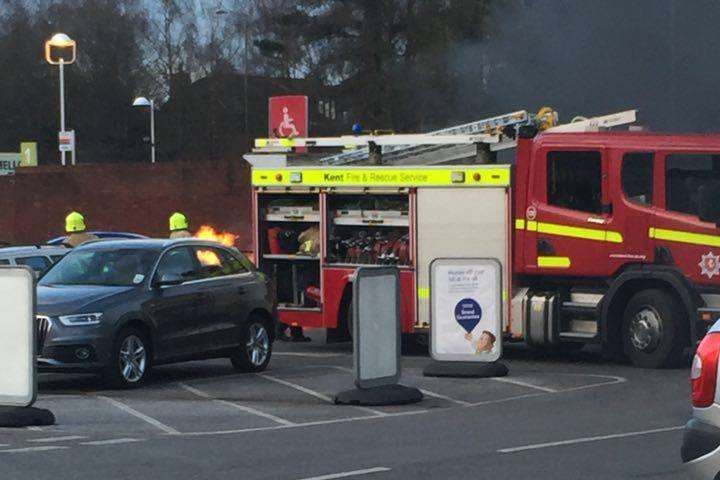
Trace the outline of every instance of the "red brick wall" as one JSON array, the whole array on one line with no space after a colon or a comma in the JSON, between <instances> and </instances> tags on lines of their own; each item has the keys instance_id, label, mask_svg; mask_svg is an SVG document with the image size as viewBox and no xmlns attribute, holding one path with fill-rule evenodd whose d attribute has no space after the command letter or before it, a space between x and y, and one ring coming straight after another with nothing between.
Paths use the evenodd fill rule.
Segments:
<instances>
[{"instance_id":1,"label":"red brick wall","mask_svg":"<svg viewBox=\"0 0 720 480\"><path fill-rule=\"evenodd\" d=\"M71 167L42 167L22 169L14 176L0 177L0 240L18 244L35 244L63 234L65 216L74 209L84 214L89 230L127 231L155 237L167 237L168 217L173 211L182 211L188 216L193 232L203 223L239 235L237 246L244 250L251 250L249 166L243 160L232 161L187 163L147 164L90 164Z\"/></svg>"}]
</instances>

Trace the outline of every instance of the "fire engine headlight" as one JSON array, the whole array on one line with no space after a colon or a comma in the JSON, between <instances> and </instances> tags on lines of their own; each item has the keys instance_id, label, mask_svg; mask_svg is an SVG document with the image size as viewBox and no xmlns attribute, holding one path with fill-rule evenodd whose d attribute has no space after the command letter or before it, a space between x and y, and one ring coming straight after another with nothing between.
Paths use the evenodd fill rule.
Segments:
<instances>
[{"instance_id":1,"label":"fire engine headlight","mask_svg":"<svg viewBox=\"0 0 720 480\"><path fill-rule=\"evenodd\" d=\"M63 325L68 327L79 326L99 325L102 319L103 315L102 313L92 313L88 314L79 314L75 315L59 316L58 318Z\"/></svg>"}]
</instances>

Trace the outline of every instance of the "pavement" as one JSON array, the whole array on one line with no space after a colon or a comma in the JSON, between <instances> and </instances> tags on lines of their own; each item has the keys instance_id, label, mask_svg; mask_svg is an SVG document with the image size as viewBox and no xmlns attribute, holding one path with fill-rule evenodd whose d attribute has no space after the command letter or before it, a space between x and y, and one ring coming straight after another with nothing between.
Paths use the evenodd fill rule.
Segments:
<instances>
[{"instance_id":1,"label":"pavement","mask_svg":"<svg viewBox=\"0 0 720 480\"><path fill-rule=\"evenodd\" d=\"M335 406L331 396L353 386L352 357L349 344L312 344L278 344L269 369L261 374L236 374L226 359L157 367L145 388L128 391L106 390L101 381L93 376L41 374L38 406L51 409L59 419L56 426L16 430L0 429L0 478L32 480L76 478L239 479L329 480L339 478L378 480L479 478L498 479L685 479L680 460L681 429L691 414L688 368L669 370L643 370L603 360L597 353L583 351L564 355L508 350L503 361L511 369L508 377L496 379L423 378L422 370L430 360L425 354L404 355L402 384L422 388L425 398L420 404L392 407Z\"/></svg>"}]
</instances>

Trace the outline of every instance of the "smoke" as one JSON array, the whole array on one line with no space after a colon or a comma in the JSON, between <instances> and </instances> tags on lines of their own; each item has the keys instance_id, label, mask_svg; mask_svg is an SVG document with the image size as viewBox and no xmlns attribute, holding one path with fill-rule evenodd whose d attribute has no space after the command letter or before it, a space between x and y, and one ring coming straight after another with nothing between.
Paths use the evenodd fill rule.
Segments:
<instances>
[{"instance_id":1,"label":"smoke","mask_svg":"<svg viewBox=\"0 0 720 480\"><path fill-rule=\"evenodd\" d=\"M489 38L478 44L462 45L454 51L453 68L458 76L459 93L458 120L467 121L518 109L537 109L545 104L559 111L562 121L568 121L575 115L594 115L634 108L639 108L639 123L657 131L717 131L720 120L720 2L709 0L522 0L493 7L489 25Z\"/></svg>"}]
</instances>

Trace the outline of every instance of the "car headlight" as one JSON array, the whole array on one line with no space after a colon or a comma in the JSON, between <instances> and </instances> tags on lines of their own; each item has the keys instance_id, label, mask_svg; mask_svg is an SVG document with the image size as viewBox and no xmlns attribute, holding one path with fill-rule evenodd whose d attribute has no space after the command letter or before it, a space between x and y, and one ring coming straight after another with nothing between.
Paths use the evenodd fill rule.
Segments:
<instances>
[{"instance_id":1,"label":"car headlight","mask_svg":"<svg viewBox=\"0 0 720 480\"><path fill-rule=\"evenodd\" d=\"M103 315L102 313L93 313L89 314L84 314L61 316L58 317L61 323L65 326L71 327L74 326L83 326L96 325L100 323L102 319Z\"/></svg>"}]
</instances>

